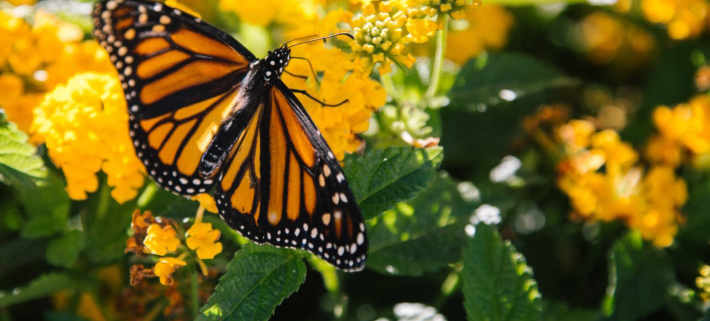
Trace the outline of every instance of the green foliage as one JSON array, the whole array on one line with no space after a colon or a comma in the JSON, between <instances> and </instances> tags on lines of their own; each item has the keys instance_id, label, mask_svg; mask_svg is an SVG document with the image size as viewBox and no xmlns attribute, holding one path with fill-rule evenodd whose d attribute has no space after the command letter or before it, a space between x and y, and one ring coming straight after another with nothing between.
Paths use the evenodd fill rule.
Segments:
<instances>
[{"instance_id":1,"label":"green foliage","mask_svg":"<svg viewBox=\"0 0 710 321\"><path fill-rule=\"evenodd\" d=\"M46 296L59 291L66 290L76 290L85 288L89 285L87 281L80 278L73 277L67 274L55 272L41 275L26 286L13 290L12 293L4 293L0 298L0 308L4 308L17 303L24 302Z\"/></svg>"},{"instance_id":2,"label":"green foliage","mask_svg":"<svg viewBox=\"0 0 710 321\"><path fill-rule=\"evenodd\" d=\"M522 255L517 252L511 243L505 242L493 228L484 224L478 224L473 237L468 239L464 251L462 277L463 284L464 304L470 321L479 320L538 320L541 310L541 298L531 271Z\"/></svg>"},{"instance_id":3,"label":"green foliage","mask_svg":"<svg viewBox=\"0 0 710 321\"><path fill-rule=\"evenodd\" d=\"M277 305L298 289L305 280L306 268L302 260L302 256L295 252L266 245L261 246L253 245L247 245L237 253L228 266L225 275L220 278L220 282L205 306L201 308L198 320L268 320L273 313Z\"/></svg>"},{"instance_id":4,"label":"green foliage","mask_svg":"<svg viewBox=\"0 0 710 321\"><path fill-rule=\"evenodd\" d=\"M22 237L27 238L41 238L51 236L66 229L66 222L69 216L70 206L70 200L64 189L64 184L56 175L51 174L41 186L31 187L20 190L19 195L19 200L24 212L29 218L22 228L21 233Z\"/></svg>"},{"instance_id":5,"label":"green foliage","mask_svg":"<svg viewBox=\"0 0 710 321\"><path fill-rule=\"evenodd\" d=\"M81 250L85 247L85 238L83 232L78 230L72 230L54 239L49 242L46 252L46 258L48 263L58 266L65 267L71 267L77 259Z\"/></svg>"},{"instance_id":6,"label":"green foliage","mask_svg":"<svg viewBox=\"0 0 710 321\"><path fill-rule=\"evenodd\" d=\"M615 243L611 252L610 282L608 291L609 295L605 302L605 311L609 316L609 320L637 320L662 306L668 297L668 290L674 278L669 259L663 252L642 241L641 237L636 233L631 233Z\"/></svg>"},{"instance_id":7,"label":"green foliage","mask_svg":"<svg viewBox=\"0 0 710 321\"><path fill-rule=\"evenodd\" d=\"M470 111L480 111L481 107L492 106L507 101L517 99L552 88L575 85L579 82L566 76L556 68L546 63L526 55L510 53L493 54L469 61L461 70L449 94L452 106L459 108L464 108ZM504 93L509 92L510 97Z\"/></svg>"},{"instance_id":8,"label":"green foliage","mask_svg":"<svg viewBox=\"0 0 710 321\"><path fill-rule=\"evenodd\" d=\"M14 186L26 188L34 186L47 176L47 170L42 159L36 153L36 148L27 142L28 138L27 135L19 130L16 125L8 121L4 112L0 112L0 182Z\"/></svg>"},{"instance_id":9,"label":"green foliage","mask_svg":"<svg viewBox=\"0 0 710 321\"><path fill-rule=\"evenodd\" d=\"M435 272L460 259L461 248L465 242L464 227L476 205L463 200L454 181L447 175L442 174L435 178L426 190L410 201L400 203L380 216L367 222L370 244L368 263L367 267L382 273L418 276L426 272Z\"/></svg>"},{"instance_id":10,"label":"green foliage","mask_svg":"<svg viewBox=\"0 0 710 321\"><path fill-rule=\"evenodd\" d=\"M374 150L367 152L364 156L348 155L345 160L344 170L351 188L359 204L364 219L366 220L377 216L398 202L408 200L427 187L428 183L434 176L437 169L443 158L443 148L416 149L411 147L391 147L383 150Z\"/></svg>"}]
</instances>

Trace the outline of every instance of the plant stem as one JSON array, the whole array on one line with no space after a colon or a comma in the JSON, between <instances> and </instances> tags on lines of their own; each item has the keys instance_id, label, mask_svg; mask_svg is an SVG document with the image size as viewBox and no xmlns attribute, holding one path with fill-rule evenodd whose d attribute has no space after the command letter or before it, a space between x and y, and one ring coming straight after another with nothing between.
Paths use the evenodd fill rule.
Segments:
<instances>
[{"instance_id":1,"label":"plant stem","mask_svg":"<svg viewBox=\"0 0 710 321\"><path fill-rule=\"evenodd\" d=\"M197 267L195 267L192 272L191 275L191 282L190 280L191 288L191 302L193 309L195 318L198 315L200 306L199 301L199 284Z\"/></svg>"},{"instance_id":2,"label":"plant stem","mask_svg":"<svg viewBox=\"0 0 710 321\"><path fill-rule=\"evenodd\" d=\"M441 73L443 65L446 46L446 41L448 30L448 22L449 18L448 15L444 15L440 22L442 25L442 30L437 31L436 40L436 50L434 60L432 64L432 68L430 76L430 82L426 92L426 97L431 99L435 95L438 89L440 80Z\"/></svg>"}]
</instances>

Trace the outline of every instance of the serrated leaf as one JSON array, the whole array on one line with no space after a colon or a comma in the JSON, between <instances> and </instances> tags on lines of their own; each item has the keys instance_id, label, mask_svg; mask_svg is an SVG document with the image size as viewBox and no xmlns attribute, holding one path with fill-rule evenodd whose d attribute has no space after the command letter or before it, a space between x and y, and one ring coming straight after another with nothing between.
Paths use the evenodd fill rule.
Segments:
<instances>
[{"instance_id":1,"label":"serrated leaf","mask_svg":"<svg viewBox=\"0 0 710 321\"><path fill-rule=\"evenodd\" d=\"M410 147L392 147L385 149L380 149L367 152L364 156L346 155L344 169L350 186L359 204L364 219L367 220L379 215L399 202L408 200L427 187L430 180L434 178L435 173L443 158L443 149L439 147L424 149L417 149Z\"/></svg>"},{"instance_id":2,"label":"serrated leaf","mask_svg":"<svg viewBox=\"0 0 710 321\"><path fill-rule=\"evenodd\" d=\"M268 245L261 245L247 244L238 252L228 266L225 275L220 280L212 295L201 309L196 320L268 320L278 305L287 297L297 290L305 280L306 268L299 253L291 250L278 248Z\"/></svg>"},{"instance_id":3,"label":"serrated leaf","mask_svg":"<svg viewBox=\"0 0 710 321\"><path fill-rule=\"evenodd\" d=\"M71 230L63 235L53 239L49 243L47 247L46 256L47 262L55 266L66 267L71 267L77 259L81 251L85 245L85 240L83 232L79 230Z\"/></svg>"},{"instance_id":4,"label":"serrated leaf","mask_svg":"<svg viewBox=\"0 0 710 321\"><path fill-rule=\"evenodd\" d=\"M509 320L514 321L538 320L541 313L541 299L530 269L526 264L524 257L516 251L512 244L503 241L499 234L490 226L483 224L477 224L474 236L468 239L464 252L462 276L464 300L464 306L470 321L486 320L495 321Z\"/></svg>"},{"instance_id":5,"label":"serrated leaf","mask_svg":"<svg viewBox=\"0 0 710 321\"><path fill-rule=\"evenodd\" d=\"M616 242L611 250L610 265L610 282L608 291L609 295L606 300L607 313L612 312L608 320L636 320L662 307L666 301L669 287L674 280L674 276L670 260L662 251L643 241L640 235L632 232L622 239Z\"/></svg>"},{"instance_id":6,"label":"serrated leaf","mask_svg":"<svg viewBox=\"0 0 710 321\"><path fill-rule=\"evenodd\" d=\"M415 198L405 203L396 204L395 208L378 217L367 222L370 248L368 255L367 267L383 273L416 276L426 272L434 272L461 259L461 251L465 237L464 227L476 206L472 203L464 201L457 189L456 183L445 174L441 174L434 179L430 187Z\"/></svg>"},{"instance_id":7,"label":"serrated leaf","mask_svg":"<svg viewBox=\"0 0 710 321\"><path fill-rule=\"evenodd\" d=\"M0 182L17 187L27 187L34 186L47 176L47 170L41 158L36 153L36 148L27 142L28 138L26 134L20 131L15 124L8 122L4 113L0 113Z\"/></svg>"},{"instance_id":8,"label":"serrated leaf","mask_svg":"<svg viewBox=\"0 0 710 321\"><path fill-rule=\"evenodd\" d=\"M23 227L21 234L23 238L40 238L50 236L64 230L66 226L70 208L70 200L65 190L63 181L55 175L49 175L41 186L20 189L20 195L19 199L25 213L30 218Z\"/></svg>"},{"instance_id":9,"label":"serrated leaf","mask_svg":"<svg viewBox=\"0 0 710 321\"><path fill-rule=\"evenodd\" d=\"M63 290L75 290L87 288L86 282L62 273L49 273L41 276L31 282L25 287L14 289L10 292L2 293L5 295L0 295L0 308L4 308L15 304L47 296L55 292Z\"/></svg>"},{"instance_id":10,"label":"serrated leaf","mask_svg":"<svg viewBox=\"0 0 710 321\"><path fill-rule=\"evenodd\" d=\"M478 111L482 105L489 106L516 99L551 88L576 85L577 81L565 75L553 66L549 64L526 55L515 53L499 53L471 60L461 70L449 94L451 105L457 108L465 108L472 111Z\"/></svg>"}]
</instances>

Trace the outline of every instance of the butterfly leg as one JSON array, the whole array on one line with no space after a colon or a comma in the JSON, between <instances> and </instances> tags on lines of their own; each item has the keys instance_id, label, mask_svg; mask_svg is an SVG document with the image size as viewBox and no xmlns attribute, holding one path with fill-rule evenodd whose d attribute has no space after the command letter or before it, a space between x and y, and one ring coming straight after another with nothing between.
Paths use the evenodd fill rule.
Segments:
<instances>
[{"instance_id":1,"label":"butterfly leg","mask_svg":"<svg viewBox=\"0 0 710 321\"><path fill-rule=\"evenodd\" d=\"M305 60L308 64L311 70L313 77L318 85L320 85L320 82L316 72L311 62L307 58L301 57L291 57L291 59Z\"/></svg>"},{"instance_id":2,"label":"butterfly leg","mask_svg":"<svg viewBox=\"0 0 710 321\"><path fill-rule=\"evenodd\" d=\"M306 91L305 90L301 90L291 89L292 92L302 94L314 101L318 103L323 107L338 107L348 102L350 100L346 99L337 104L328 104L324 102L319 100L311 95Z\"/></svg>"}]
</instances>

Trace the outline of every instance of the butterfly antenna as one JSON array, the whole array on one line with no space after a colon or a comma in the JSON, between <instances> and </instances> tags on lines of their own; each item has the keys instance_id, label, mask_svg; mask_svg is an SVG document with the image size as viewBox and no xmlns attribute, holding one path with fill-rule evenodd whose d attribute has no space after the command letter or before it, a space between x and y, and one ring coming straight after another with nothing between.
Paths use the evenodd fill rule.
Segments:
<instances>
[{"instance_id":1,"label":"butterfly antenna","mask_svg":"<svg viewBox=\"0 0 710 321\"><path fill-rule=\"evenodd\" d=\"M287 47L287 48L291 48L300 45L304 44L321 40L325 41L327 39L339 36L346 36L352 39L354 39L354 37L350 34L345 32L341 32L341 33L332 34L327 36L321 37L316 38L300 42L293 45ZM283 45L286 46L286 45L287 44Z\"/></svg>"},{"instance_id":2,"label":"butterfly antenna","mask_svg":"<svg viewBox=\"0 0 710 321\"><path fill-rule=\"evenodd\" d=\"M302 40L311 38L316 37L318 36L316 35L309 35L307 36L300 37L293 39L292 39L283 44L282 47L288 47L288 44L293 43L291 42Z\"/></svg>"}]
</instances>

